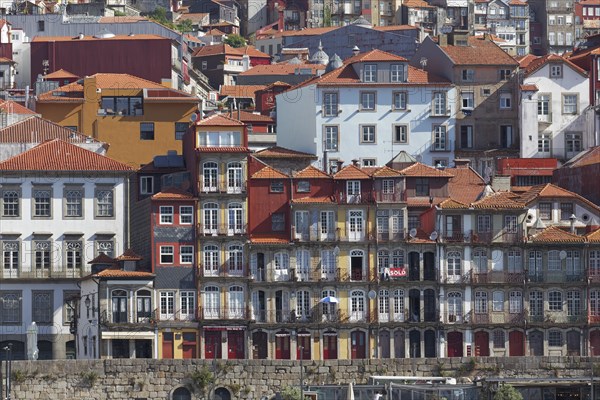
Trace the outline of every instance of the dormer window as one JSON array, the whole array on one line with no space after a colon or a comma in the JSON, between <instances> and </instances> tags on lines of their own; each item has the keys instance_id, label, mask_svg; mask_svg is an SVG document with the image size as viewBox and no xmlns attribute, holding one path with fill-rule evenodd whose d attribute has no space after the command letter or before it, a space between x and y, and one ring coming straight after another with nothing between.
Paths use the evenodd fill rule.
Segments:
<instances>
[{"instance_id":1,"label":"dormer window","mask_svg":"<svg viewBox=\"0 0 600 400\"><path fill-rule=\"evenodd\" d=\"M475 71L471 69L463 69L461 72L461 77L463 82L472 82L474 81L474 77Z\"/></svg>"},{"instance_id":2,"label":"dormer window","mask_svg":"<svg viewBox=\"0 0 600 400\"><path fill-rule=\"evenodd\" d=\"M377 82L377 65L375 64L365 64L364 67L363 81L368 83L369 82Z\"/></svg>"},{"instance_id":3,"label":"dormer window","mask_svg":"<svg viewBox=\"0 0 600 400\"><path fill-rule=\"evenodd\" d=\"M403 64L393 64L391 65L390 76L390 81L393 82L406 82L405 65Z\"/></svg>"},{"instance_id":4,"label":"dormer window","mask_svg":"<svg viewBox=\"0 0 600 400\"><path fill-rule=\"evenodd\" d=\"M562 66L561 64L558 64L554 65L550 65L550 77L553 78L561 78L562 76Z\"/></svg>"}]
</instances>

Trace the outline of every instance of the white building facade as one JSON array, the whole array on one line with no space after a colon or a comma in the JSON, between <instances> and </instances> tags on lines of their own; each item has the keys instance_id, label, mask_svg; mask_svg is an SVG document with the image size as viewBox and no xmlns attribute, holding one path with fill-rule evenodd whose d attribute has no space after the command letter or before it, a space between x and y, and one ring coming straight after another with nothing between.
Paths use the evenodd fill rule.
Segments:
<instances>
[{"instance_id":1,"label":"white building facade","mask_svg":"<svg viewBox=\"0 0 600 400\"><path fill-rule=\"evenodd\" d=\"M432 165L441 164L447 165L453 159L454 139L455 90L450 82L408 65L407 59L377 50L351 57L342 65L319 78L308 82L276 96L277 111L282 117L278 118L277 143L281 146L317 155L318 167L334 167L339 159L344 161L359 160L362 166L384 165L401 151L407 152L423 163ZM335 57L328 68L335 63ZM294 116L289 119L282 116Z\"/></svg>"}]
</instances>

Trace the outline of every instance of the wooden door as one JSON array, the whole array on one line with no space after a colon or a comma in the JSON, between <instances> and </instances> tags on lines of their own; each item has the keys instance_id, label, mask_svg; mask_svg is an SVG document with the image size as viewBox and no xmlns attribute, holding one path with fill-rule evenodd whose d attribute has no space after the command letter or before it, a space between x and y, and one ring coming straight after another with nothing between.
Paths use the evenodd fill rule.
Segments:
<instances>
[{"instance_id":1,"label":"wooden door","mask_svg":"<svg viewBox=\"0 0 600 400\"><path fill-rule=\"evenodd\" d=\"M448 350L447 348L448 357L463 357L463 336L462 332L455 331L447 333L447 342Z\"/></svg>"},{"instance_id":2,"label":"wooden door","mask_svg":"<svg viewBox=\"0 0 600 400\"><path fill-rule=\"evenodd\" d=\"M268 359L267 332L256 332L252 334L253 350L253 359Z\"/></svg>"},{"instance_id":3,"label":"wooden door","mask_svg":"<svg viewBox=\"0 0 600 400\"><path fill-rule=\"evenodd\" d=\"M509 334L509 356L524 356L524 336L523 332L519 331L511 331Z\"/></svg>"},{"instance_id":4,"label":"wooden door","mask_svg":"<svg viewBox=\"0 0 600 400\"><path fill-rule=\"evenodd\" d=\"M406 356L405 345L405 335L404 331L400 330L396 330L394 333L394 357L397 358L405 358Z\"/></svg>"},{"instance_id":5,"label":"wooden door","mask_svg":"<svg viewBox=\"0 0 600 400\"><path fill-rule=\"evenodd\" d=\"M436 335L435 331L431 330L426 330L424 334L424 356L427 358L433 358L437 357L436 344Z\"/></svg>"},{"instance_id":6,"label":"wooden door","mask_svg":"<svg viewBox=\"0 0 600 400\"><path fill-rule=\"evenodd\" d=\"M489 333L485 331L479 331L475 333L474 337L475 345L475 356L486 357L490 355L489 340Z\"/></svg>"},{"instance_id":7,"label":"wooden door","mask_svg":"<svg viewBox=\"0 0 600 400\"><path fill-rule=\"evenodd\" d=\"M196 333L192 332L184 332L182 336L183 336L183 345L182 343L183 357L185 359L192 359L197 357L196 352L197 347L196 338Z\"/></svg>"},{"instance_id":8,"label":"wooden door","mask_svg":"<svg viewBox=\"0 0 600 400\"><path fill-rule=\"evenodd\" d=\"M219 359L222 357L221 348L221 331L206 331L205 334L205 359Z\"/></svg>"},{"instance_id":9,"label":"wooden door","mask_svg":"<svg viewBox=\"0 0 600 400\"><path fill-rule=\"evenodd\" d=\"M311 338L310 334L299 334L297 340L297 351L296 356L298 360L311 360Z\"/></svg>"},{"instance_id":10,"label":"wooden door","mask_svg":"<svg viewBox=\"0 0 600 400\"><path fill-rule=\"evenodd\" d=\"M366 334L361 331L355 331L351 333L351 359L362 359L366 358Z\"/></svg>"},{"instance_id":11,"label":"wooden door","mask_svg":"<svg viewBox=\"0 0 600 400\"><path fill-rule=\"evenodd\" d=\"M380 332L379 336L379 340L380 358L390 358L390 335L389 331L385 330Z\"/></svg>"},{"instance_id":12,"label":"wooden door","mask_svg":"<svg viewBox=\"0 0 600 400\"><path fill-rule=\"evenodd\" d=\"M173 355L174 351L174 348L173 333L171 332L164 332L162 338L163 338L162 343L162 353L163 359L171 359L175 356Z\"/></svg>"},{"instance_id":13,"label":"wooden door","mask_svg":"<svg viewBox=\"0 0 600 400\"><path fill-rule=\"evenodd\" d=\"M595 330L590 333L590 340L591 352L590 350L591 355L596 356L600 355L600 330Z\"/></svg>"},{"instance_id":14,"label":"wooden door","mask_svg":"<svg viewBox=\"0 0 600 400\"><path fill-rule=\"evenodd\" d=\"M572 356L581 356L581 336L579 331L569 331L566 336L567 338L567 355Z\"/></svg>"},{"instance_id":15,"label":"wooden door","mask_svg":"<svg viewBox=\"0 0 600 400\"><path fill-rule=\"evenodd\" d=\"M323 359L330 359L334 360L338 358L338 354L337 339L338 339L337 334L333 333L325 333L323 337Z\"/></svg>"},{"instance_id":16,"label":"wooden door","mask_svg":"<svg viewBox=\"0 0 600 400\"><path fill-rule=\"evenodd\" d=\"M245 359L245 348L244 331L228 331L227 334L228 359Z\"/></svg>"},{"instance_id":17,"label":"wooden door","mask_svg":"<svg viewBox=\"0 0 600 400\"><path fill-rule=\"evenodd\" d=\"M544 339L542 331L530 331L529 334L529 355L534 356L544 356Z\"/></svg>"},{"instance_id":18,"label":"wooden door","mask_svg":"<svg viewBox=\"0 0 600 400\"><path fill-rule=\"evenodd\" d=\"M288 334L281 333L276 335L276 359L290 359L290 335Z\"/></svg>"}]
</instances>

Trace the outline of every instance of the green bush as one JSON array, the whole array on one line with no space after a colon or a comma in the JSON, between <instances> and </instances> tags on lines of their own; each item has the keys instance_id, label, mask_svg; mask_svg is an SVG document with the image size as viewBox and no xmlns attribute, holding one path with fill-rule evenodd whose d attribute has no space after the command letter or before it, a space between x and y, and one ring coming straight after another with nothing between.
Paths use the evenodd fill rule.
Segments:
<instances>
[{"instance_id":1,"label":"green bush","mask_svg":"<svg viewBox=\"0 0 600 400\"><path fill-rule=\"evenodd\" d=\"M513 385L505 384L500 386L494 396L493 400L523 400L521 393L512 386Z\"/></svg>"}]
</instances>

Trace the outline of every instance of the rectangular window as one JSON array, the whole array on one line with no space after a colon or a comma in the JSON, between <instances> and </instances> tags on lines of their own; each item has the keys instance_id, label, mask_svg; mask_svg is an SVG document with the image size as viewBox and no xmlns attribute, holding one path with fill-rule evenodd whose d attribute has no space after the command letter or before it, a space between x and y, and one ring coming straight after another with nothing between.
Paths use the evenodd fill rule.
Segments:
<instances>
[{"instance_id":1,"label":"rectangular window","mask_svg":"<svg viewBox=\"0 0 600 400\"><path fill-rule=\"evenodd\" d=\"M391 73L390 78L391 82L404 82L406 81L405 74L405 66L402 64L392 64L391 67Z\"/></svg>"},{"instance_id":2,"label":"rectangular window","mask_svg":"<svg viewBox=\"0 0 600 400\"><path fill-rule=\"evenodd\" d=\"M161 264L173 264L174 260L174 247L172 246L160 246L160 260Z\"/></svg>"},{"instance_id":3,"label":"rectangular window","mask_svg":"<svg viewBox=\"0 0 600 400\"><path fill-rule=\"evenodd\" d=\"M512 126L510 125L501 125L500 128L500 138L501 146L504 148L508 148L512 147L513 143Z\"/></svg>"},{"instance_id":4,"label":"rectangular window","mask_svg":"<svg viewBox=\"0 0 600 400\"><path fill-rule=\"evenodd\" d=\"M363 78L363 82L371 83L376 82L377 82L377 65L375 64L365 64L364 67Z\"/></svg>"},{"instance_id":5,"label":"rectangular window","mask_svg":"<svg viewBox=\"0 0 600 400\"><path fill-rule=\"evenodd\" d=\"M575 94L563 94L563 114L577 114L578 108L577 99L577 95Z\"/></svg>"},{"instance_id":6,"label":"rectangular window","mask_svg":"<svg viewBox=\"0 0 600 400\"><path fill-rule=\"evenodd\" d=\"M477 218L477 232L480 233L487 233L491 232L491 215L478 215Z\"/></svg>"},{"instance_id":7,"label":"rectangular window","mask_svg":"<svg viewBox=\"0 0 600 400\"><path fill-rule=\"evenodd\" d=\"M551 220L552 218L552 203L548 202L539 202L538 207L539 217L543 220Z\"/></svg>"},{"instance_id":8,"label":"rectangular window","mask_svg":"<svg viewBox=\"0 0 600 400\"><path fill-rule=\"evenodd\" d=\"M5 188L2 192L2 216L5 217L12 217L12 218L20 216L20 198L21 194L20 190L16 189Z\"/></svg>"},{"instance_id":9,"label":"rectangular window","mask_svg":"<svg viewBox=\"0 0 600 400\"><path fill-rule=\"evenodd\" d=\"M361 188L361 184L360 181L356 180L348 180L346 186L347 196L356 196L360 195Z\"/></svg>"},{"instance_id":10,"label":"rectangular window","mask_svg":"<svg viewBox=\"0 0 600 400\"><path fill-rule=\"evenodd\" d=\"M563 307L562 297L562 293L558 291L551 291L548 295L548 306L550 311L562 311Z\"/></svg>"},{"instance_id":11,"label":"rectangular window","mask_svg":"<svg viewBox=\"0 0 600 400\"><path fill-rule=\"evenodd\" d=\"M504 292L500 291L494 291L492 297L492 311L496 312L500 312L504 310Z\"/></svg>"},{"instance_id":12,"label":"rectangular window","mask_svg":"<svg viewBox=\"0 0 600 400\"><path fill-rule=\"evenodd\" d=\"M461 92L461 105L462 109L473 109L474 107L474 93L472 92Z\"/></svg>"},{"instance_id":13,"label":"rectangular window","mask_svg":"<svg viewBox=\"0 0 600 400\"><path fill-rule=\"evenodd\" d=\"M361 143L374 143L376 142L375 129L375 125L364 125L362 126L361 127Z\"/></svg>"},{"instance_id":14,"label":"rectangular window","mask_svg":"<svg viewBox=\"0 0 600 400\"><path fill-rule=\"evenodd\" d=\"M308 181L298 181L297 184L297 192L310 192L310 182Z\"/></svg>"},{"instance_id":15,"label":"rectangular window","mask_svg":"<svg viewBox=\"0 0 600 400\"><path fill-rule=\"evenodd\" d=\"M276 181L271 182L270 187L270 192L273 193L283 193L284 191L284 185L283 181L278 180Z\"/></svg>"},{"instance_id":16,"label":"rectangular window","mask_svg":"<svg viewBox=\"0 0 600 400\"><path fill-rule=\"evenodd\" d=\"M573 214L573 203L560 203L561 221L566 221L570 219Z\"/></svg>"},{"instance_id":17,"label":"rectangular window","mask_svg":"<svg viewBox=\"0 0 600 400\"><path fill-rule=\"evenodd\" d=\"M540 134L542 133L538 134L538 152L543 153L548 153L550 152L551 142L551 136L548 134Z\"/></svg>"},{"instance_id":18,"label":"rectangular window","mask_svg":"<svg viewBox=\"0 0 600 400\"><path fill-rule=\"evenodd\" d=\"M512 97L511 93L501 93L500 96L500 109L511 109L512 107Z\"/></svg>"},{"instance_id":19,"label":"rectangular window","mask_svg":"<svg viewBox=\"0 0 600 400\"><path fill-rule=\"evenodd\" d=\"M498 349L504 349L505 347L505 332L501 330L495 330L493 333L493 348Z\"/></svg>"},{"instance_id":20,"label":"rectangular window","mask_svg":"<svg viewBox=\"0 0 600 400\"><path fill-rule=\"evenodd\" d=\"M33 188L33 217L51 217L51 204L52 192L50 188Z\"/></svg>"},{"instance_id":21,"label":"rectangular window","mask_svg":"<svg viewBox=\"0 0 600 400\"><path fill-rule=\"evenodd\" d=\"M271 215L272 231L276 232L280 232L285 231L285 217L283 213L275 213Z\"/></svg>"},{"instance_id":22,"label":"rectangular window","mask_svg":"<svg viewBox=\"0 0 600 400\"><path fill-rule=\"evenodd\" d=\"M338 97L338 93L332 92L325 92L323 95L323 104L324 102L323 115L326 116L337 116L339 111Z\"/></svg>"},{"instance_id":23,"label":"rectangular window","mask_svg":"<svg viewBox=\"0 0 600 400\"><path fill-rule=\"evenodd\" d=\"M460 128L460 134L461 148L464 149L468 149L473 148L473 126L471 125L462 125Z\"/></svg>"},{"instance_id":24,"label":"rectangular window","mask_svg":"<svg viewBox=\"0 0 600 400\"><path fill-rule=\"evenodd\" d=\"M180 263L183 264L192 264L194 259L194 247L190 245L184 245L180 246Z\"/></svg>"},{"instance_id":25,"label":"rectangular window","mask_svg":"<svg viewBox=\"0 0 600 400\"><path fill-rule=\"evenodd\" d=\"M509 69L501 69L500 72L500 80L509 80L511 75L511 70Z\"/></svg>"},{"instance_id":26,"label":"rectangular window","mask_svg":"<svg viewBox=\"0 0 600 400\"><path fill-rule=\"evenodd\" d=\"M51 241L34 241L34 265L36 270L49 270L51 261Z\"/></svg>"},{"instance_id":27,"label":"rectangular window","mask_svg":"<svg viewBox=\"0 0 600 400\"><path fill-rule=\"evenodd\" d=\"M166 320L170 319L174 317L175 309L174 305L175 299L175 294L172 290L168 292L160 292L159 298L160 304L160 320Z\"/></svg>"},{"instance_id":28,"label":"rectangular window","mask_svg":"<svg viewBox=\"0 0 600 400\"><path fill-rule=\"evenodd\" d=\"M18 270L20 263L20 246L19 241L2 241L2 258L3 266L5 273L10 273L11 270L14 271Z\"/></svg>"},{"instance_id":29,"label":"rectangular window","mask_svg":"<svg viewBox=\"0 0 600 400\"><path fill-rule=\"evenodd\" d=\"M70 218L78 218L83 216L83 188L64 188L65 213L65 217Z\"/></svg>"},{"instance_id":30,"label":"rectangular window","mask_svg":"<svg viewBox=\"0 0 600 400\"><path fill-rule=\"evenodd\" d=\"M69 325L75 318L78 312L77 311L78 304L79 292L73 291L63 291L63 325Z\"/></svg>"},{"instance_id":31,"label":"rectangular window","mask_svg":"<svg viewBox=\"0 0 600 400\"><path fill-rule=\"evenodd\" d=\"M154 123L142 122L144 123L140 123L140 140L154 140Z\"/></svg>"},{"instance_id":32,"label":"rectangular window","mask_svg":"<svg viewBox=\"0 0 600 400\"><path fill-rule=\"evenodd\" d=\"M406 110L407 106L407 102L408 94L407 92L393 92L393 109L396 110Z\"/></svg>"},{"instance_id":33,"label":"rectangular window","mask_svg":"<svg viewBox=\"0 0 600 400\"><path fill-rule=\"evenodd\" d=\"M176 122L175 125L175 139L178 140L182 140L184 135L187 131L189 124L186 122Z\"/></svg>"},{"instance_id":34,"label":"rectangular window","mask_svg":"<svg viewBox=\"0 0 600 400\"><path fill-rule=\"evenodd\" d=\"M565 141L566 149L567 153L574 153L582 151L582 143L581 134L573 133L566 133L565 136Z\"/></svg>"},{"instance_id":35,"label":"rectangular window","mask_svg":"<svg viewBox=\"0 0 600 400\"><path fill-rule=\"evenodd\" d=\"M22 317L22 291L2 291L0 294L0 324L5 325L20 325Z\"/></svg>"},{"instance_id":36,"label":"rectangular window","mask_svg":"<svg viewBox=\"0 0 600 400\"><path fill-rule=\"evenodd\" d=\"M39 20L38 22L37 20L38 30L40 32L46 31L45 30L45 21L43 20Z\"/></svg>"},{"instance_id":37,"label":"rectangular window","mask_svg":"<svg viewBox=\"0 0 600 400\"><path fill-rule=\"evenodd\" d=\"M430 192L429 191L429 183L428 178L416 178L415 181L415 195L418 196L429 196Z\"/></svg>"},{"instance_id":38,"label":"rectangular window","mask_svg":"<svg viewBox=\"0 0 600 400\"><path fill-rule=\"evenodd\" d=\"M114 217L114 200L113 189L106 189L97 189L95 198L96 204L96 217Z\"/></svg>"},{"instance_id":39,"label":"rectangular window","mask_svg":"<svg viewBox=\"0 0 600 400\"><path fill-rule=\"evenodd\" d=\"M39 325L45 325L52 324L53 320L53 291L32 291L32 319Z\"/></svg>"},{"instance_id":40,"label":"rectangular window","mask_svg":"<svg viewBox=\"0 0 600 400\"><path fill-rule=\"evenodd\" d=\"M114 250L114 242L111 240L97 240L95 243L95 255L97 256L102 253L112 258L115 257Z\"/></svg>"},{"instance_id":41,"label":"rectangular window","mask_svg":"<svg viewBox=\"0 0 600 400\"><path fill-rule=\"evenodd\" d=\"M194 210L192 206L180 206L179 209L179 219L180 224L184 225L188 225L193 224L193 212Z\"/></svg>"},{"instance_id":42,"label":"rectangular window","mask_svg":"<svg viewBox=\"0 0 600 400\"><path fill-rule=\"evenodd\" d=\"M108 115L131 116L139 116L143 115L143 104L142 97L101 97L101 107L98 113L100 115Z\"/></svg>"},{"instance_id":43,"label":"rectangular window","mask_svg":"<svg viewBox=\"0 0 600 400\"><path fill-rule=\"evenodd\" d=\"M461 72L461 80L464 82L473 82L474 80L475 71L471 69L463 69Z\"/></svg>"},{"instance_id":44,"label":"rectangular window","mask_svg":"<svg viewBox=\"0 0 600 400\"><path fill-rule=\"evenodd\" d=\"M403 144L408 143L408 126L406 125L394 125L393 128L393 143L398 143Z\"/></svg>"},{"instance_id":45,"label":"rectangular window","mask_svg":"<svg viewBox=\"0 0 600 400\"><path fill-rule=\"evenodd\" d=\"M434 125L433 130L433 141L432 139L433 144L432 149L434 151L442 151L447 150L446 129L446 125Z\"/></svg>"},{"instance_id":46,"label":"rectangular window","mask_svg":"<svg viewBox=\"0 0 600 400\"><path fill-rule=\"evenodd\" d=\"M140 194L145 195L149 195L154 193L154 177L150 176L141 176L140 179Z\"/></svg>"},{"instance_id":47,"label":"rectangular window","mask_svg":"<svg viewBox=\"0 0 600 400\"><path fill-rule=\"evenodd\" d=\"M394 192L394 180L388 179L384 179L382 182L382 188L383 194L393 194Z\"/></svg>"},{"instance_id":48,"label":"rectangular window","mask_svg":"<svg viewBox=\"0 0 600 400\"><path fill-rule=\"evenodd\" d=\"M324 143L324 149L327 151L338 151L339 137L338 126L324 126L325 133L324 131L325 138Z\"/></svg>"},{"instance_id":49,"label":"rectangular window","mask_svg":"<svg viewBox=\"0 0 600 400\"><path fill-rule=\"evenodd\" d=\"M374 111L376 107L375 108L376 98L376 93L374 92L361 92L360 95L360 110L363 111Z\"/></svg>"},{"instance_id":50,"label":"rectangular window","mask_svg":"<svg viewBox=\"0 0 600 400\"><path fill-rule=\"evenodd\" d=\"M83 245L82 241L76 240L78 241L65 241L64 244L65 247L66 265L68 269L74 269L82 267L82 255Z\"/></svg>"},{"instance_id":51,"label":"rectangular window","mask_svg":"<svg viewBox=\"0 0 600 400\"><path fill-rule=\"evenodd\" d=\"M172 224L173 222L173 212L174 214L173 206L160 206L159 209L160 220L160 224Z\"/></svg>"},{"instance_id":52,"label":"rectangular window","mask_svg":"<svg viewBox=\"0 0 600 400\"><path fill-rule=\"evenodd\" d=\"M553 330L548 333L548 346L553 347L562 347L563 343L562 338L562 331Z\"/></svg>"},{"instance_id":53,"label":"rectangular window","mask_svg":"<svg viewBox=\"0 0 600 400\"><path fill-rule=\"evenodd\" d=\"M433 97L433 101L432 114L435 116L442 116L448 114L447 107L446 92L434 92Z\"/></svg>"},{"instance_id":54,"label":"rectangular window","mask_svg":"<svg viewBox=\"0 0 600 400\"><path fill-rule=\"evenodd\" d=\"M377 165L376 160L377 159L371 158L364 158L360 160L363 167L370 167L375 166Z\"/></svg>"}]
</instances>

